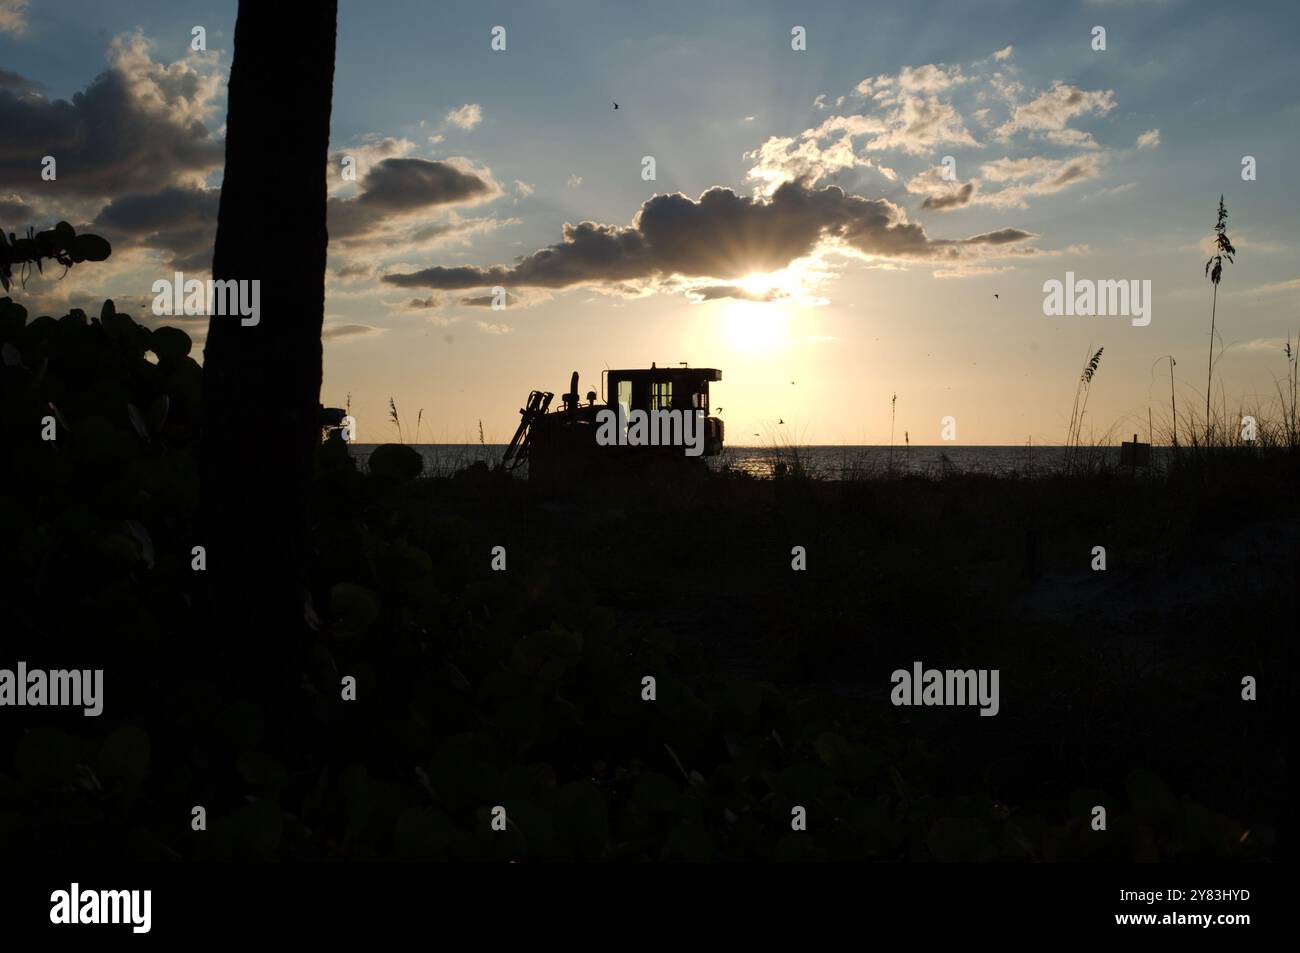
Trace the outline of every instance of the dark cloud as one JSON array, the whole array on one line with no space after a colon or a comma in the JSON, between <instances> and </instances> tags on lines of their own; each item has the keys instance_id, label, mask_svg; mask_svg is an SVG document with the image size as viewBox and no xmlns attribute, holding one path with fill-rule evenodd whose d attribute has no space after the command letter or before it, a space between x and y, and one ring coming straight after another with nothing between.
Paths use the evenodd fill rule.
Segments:
<instances>
[{"instance_id":1,"label":"dark cloud","mask_svg":"<svg viewBox=\"0 0 1300 953\"><path fill-rule=\"evenodd\" d=\"M705 301L732 298L760 302L767 302L774 301L787 296L785 292L774 288L761 293L747 290L737 285L714 285L689 289L688 295L699 301Z\"/></svg>"},{"instance_id":2,"label":"dark cloud","mask_svg":"<svg viewBox=\"0 0 1300 953\"><path fill-rule=\"evenodd\" d=\"M413 158L389 158L380 162L366 177L362 194L357 199L359 204L391 211L399 211L414 207L463 202L489 194L492 188L479 176L444 162Z\"/></svg>"},{"instance_id":3,"label":"dark cloud","mask_svg":"<svg viewBox=\"0 0 1300 953\"><path fill-rule=\"evenodd\" d=\"M200 188L205 177L222 166L225 145L205 125L218 111L224 76L212 57L189 56L169 65L153 61L148 40L137 31L113 38L108 49L109 68L69 99L48 99L41 91L44 87L12 72L0 71L0 194L0 219L40 227L64 217L81 229L80 217L99 206L102 210L88 226L110 240L117 255L136 246L164 251L173 266L187 271L209 268L219 192ZM44 156L55 158L56 179L41 178Z\"/></svg>"},{"instance_id":4,"label":"dark cloud","mask_svg":"<svg viewBox=\"0 0 1300 953\"><path fill-rule=\"evenodd\" d=\"M434 267L408 274L389 274L382 281L404 287L467 289L495 285L562 288L588 282L618 282L669 276L736 279L753 272L775 271L808 254L826 242L836 242L861 253L896 259L953 260L979 257L979 246L1004 244L1034 237L1020 229L1005 229L964 239L931 239L920 224L907 222L903 209L887 200L851 195L834 186L817 189L798 182L786 182L767 199L744 197L727 188L708 189L698 201L681 194L656 195L644 203L631 226L602 225L590 222L564 225L563 241L519 259L514 265Z\"/></svg>"},{"instance_id":5,"label":"dark cloud","mask_svg":"<svg viewBox=\"0 0 1300 953\"><path fill-rule=\"evenodd\" d=\"M93 225L118 249L140 246L161 250L169 256L169 267L184 270L209 270L216 229L220 190L170 187L155 193L127 195L114 199L101 210Z\"/></svg>"},{"instance_id":6,"label":"dark cloud","mask_svg":"<svg viewBox=\"0 0 1300 953\"><path fill-rule=\"evenodd\" d=\"M485 269L474 266L464 266L452 267L435 266L415 273L385 275L380 280L402 287L435 287L447 289L468 289L490 285L506 280L511 275L511 269L503 266L495 266Z\"/></svg>"},{"instance_id":7,"label":"dark cloud","mask_svg":"<svg viewBox=\"0 0 1300 953\"><path fill-rule=\"evenodd\" d=\"M36 211L29 205L16 196L0 197L0 225L14 231L25 230L24 226L31 225L37 225L36 218Z\"/></svg>"},{"instance_id":8,"label":"dark cloud","mask_svg":"<svg viewBox=\"0 0 1300 953\"><path fill-rule=\"evenodd\" d=\"M406 310L423 310L438 307L441 302L439 296L435 295L430 295L423 298L413 298L406 302L402 307Z\"/></svg>"},{"instance_id":9,"label":"dark cloud","mask_svg":"<svg viewBox=\"0 0 1300 953\"><path fill-rule=\"evenodd\" d=\"M976 186L974 182L968 182L959 189L944 195L931 195L926 198L921 205L921 209L938 211L961 207L969 204L975 194Z\"/></svg>"},{"instance_id":10,"label":"dark cloud","mask_svg":"<svg viewBox=\"0 0 1300 953\"><path fill-rule=\"evenodd\" d=\"M160 87L138 71L140 63L124 59L124 65L104 72L70 101L48 99L31 91L30 84L15 87L12 80L0 86L0 186L30 191L40 188L43 195L98 196L151 191L221 166L224 147L198 118L191 118L198 107L193 98L204 91L186 87L183 71L167 77L172 86ZM42 156L53 155L57 163L57 179L47 182L40 179ZM197 74L191 74L194 84L201 82Z\"/></svg>"},{"instance_id":11,"label":"dark cloud","mask_svg":"<svg viewBox=\"0 0 1300 953\"><path fill-rule=\"evenodd\" d=\"M0 69L0 89L35 90L44 89L44 85L7 70Z\"/></svg>"},{"instance_id":12,"label":"dark cloud","mask_svg":"<svg viewBox=\"0 0 1300 953\"><path fill-rule=\"evenodd\" d=\"M446 162L414 158L386 158L374 165L362 181L362 190L354 197L329 199L329 229L331 238L347 240L371 232L393 217L424 209L473 202L491 197L500 191L487 175ZM439 223L423 227L421 241L453 231L455 226L449 223Z\"/></svg>"}]
</instances>

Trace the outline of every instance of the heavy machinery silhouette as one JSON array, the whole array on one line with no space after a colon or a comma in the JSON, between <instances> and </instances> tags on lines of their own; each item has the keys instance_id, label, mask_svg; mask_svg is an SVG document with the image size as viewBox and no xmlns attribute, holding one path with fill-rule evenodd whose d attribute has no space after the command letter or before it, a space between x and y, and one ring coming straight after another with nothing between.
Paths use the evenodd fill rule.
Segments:
<instances>
[{"instance_id":1,"label":"heavy machinery silhouette","mask_svg":"<svg viewBox=\"0 0 1300 953\"><path fill-rule=\"evenodd\" d=\"M536 390L530 391L518 427L503 456L501 467L508 472L516 472L527 463L529 480L591 476L611 472L647 471L662 472L673 468L703 466L703 458L721 453L725 428L721 419L709 415L709 383L721 380L721 371L713 368L691 368L686 366L659 368L652 364L649 369L604 370L602 378L600 403L594 390L586 392L586 404L580 400L577 371L572 374L569 391L561 396L562 405L556 410L549 409L555 393ZM605 410L615 411L625 421L633 412L678 411L684 415L700 412L703 426L703 454L698 457L686 456L681 446L603 446L597 441L598 415Z\"/></svg>"}]
</instances>

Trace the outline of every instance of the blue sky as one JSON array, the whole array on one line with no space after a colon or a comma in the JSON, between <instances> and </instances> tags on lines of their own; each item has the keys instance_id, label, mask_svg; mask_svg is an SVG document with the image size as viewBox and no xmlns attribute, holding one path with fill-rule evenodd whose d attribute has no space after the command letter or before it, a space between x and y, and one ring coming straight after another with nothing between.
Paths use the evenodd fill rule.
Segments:
<instances>
[{"instance_id":1,"label":"blue sky","mask_svg":"<svg viewBox=\"0 0 1300 953\"><path fill-rule=\"evenodd\" d=\"M360 164L359 182L331 181L338 214L327 295L326 403L352 398L363 441L386 439L389 396L410 416L424 408L424 439L475 439L480 418L490 439L507 439L528 388L562 389L574 368L590 383L603 368L683 361L724 369L714 402L726 405L730 443L753 433L814 444L887 440L890 396L899 394L897 429L916 443L938 443L940 417L957 416L959 443L1059 443L1085 355L1107 348L1088 411L1097 432L1145 430L1146 412L1168 416L1168 381L1157 361L1176 354L1179 413L1204 401L1210 289L1201 272L1219 193L1225 193L1238 255L1219 291L1219 332L1226 349L1214 385L1230 409L1268 400L1286 367L1280 343L1300 329L1299 195L1290 174L1300 123L1294 60L1300 16L1294 3L1106 2L1058 3L356 3L341 2L330 162L352 155ZM87 89L107 69L124 77L121 93L161 137L179 118L201 115L209 137L141 181L44 191L21 171L45 153L38 133L21 128L0 157L0 210L101 225L116 247L108 266L29 286L30 299L53 310L111 294L118 302L138 300L179 261L198 273L220 177L219 146L236 5L215 3L0 3L0 70L23 78L24 117ZM594 268L575 258L572 284L515 261L545 248L566 256L565 223L593 222L626 243L643 202L675 192L689 202L662 215L673 247L647 240L647 264ZM1144 328L1118 317L1045 317L1042 284L1069 271L1086 278L1151 280L1154 319ZM799 206L826 210L811 244L791 240L789 268L747 267L717 252L731 241L750 251L789 233L772 205L778 186L799 179ZM765 218L759 239L695 204L712 188L731 190L738 223ZM343 220L387 175L399 195L381 219ZM411 173L448 172L464 187L449 196L421 177L406 208L399 199ZM124 213L137 194L176 224L144 226ZM464 304L500 282L512 296L505 311ZM438 269L502 266L474 288ZM188 50L193 25L207 28L208 54ZM507 28L506 52L489 49L492 26ZM1242 156L1256 157L1258 179L1241 180ZM944 155L955 159L955 183L937 177ZM794 25L806 28L807 50L790 49ZM396 284L384 276L425 274L431 282ZM1106 51L1091 49L1093 27L1106 28ZM642 179L642 157L655 157L656 179ZM294 90L273 91L292 110Z\"/></svg>"}]
</instances>

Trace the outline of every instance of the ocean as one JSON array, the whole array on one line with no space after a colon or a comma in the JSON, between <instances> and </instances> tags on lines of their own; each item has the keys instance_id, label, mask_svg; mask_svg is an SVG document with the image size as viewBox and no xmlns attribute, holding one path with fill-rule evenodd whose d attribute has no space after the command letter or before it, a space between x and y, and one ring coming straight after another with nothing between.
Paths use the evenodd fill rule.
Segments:
<instances>
[{"instance_id":1,"label":"ocean","mask_svg":"<svg viewBox=\"0 0 1300 953\"><path fill-rule=\"evenodd\" d=\"M828 481L891 473L932 477L961 474L1012 475L1041 475L1061 470L1067 457L1063 446L938 446L879 446L725 447L722 456L707 459L713 469L731 467L761 478L771 477L779 462L790 466L796 458L810 476ZM447 476L480 460L492 466L500 462L506 445L460 444L411 444L425 459L425 474ZM1102 466L1119 466L1120 447L1084 448L1079 452ZM362 465L377 444L355 444L350 449ZM1152 451L1152 465L1161 466L1168 448L1156 447Z\"/></svg>"}]
</instances>

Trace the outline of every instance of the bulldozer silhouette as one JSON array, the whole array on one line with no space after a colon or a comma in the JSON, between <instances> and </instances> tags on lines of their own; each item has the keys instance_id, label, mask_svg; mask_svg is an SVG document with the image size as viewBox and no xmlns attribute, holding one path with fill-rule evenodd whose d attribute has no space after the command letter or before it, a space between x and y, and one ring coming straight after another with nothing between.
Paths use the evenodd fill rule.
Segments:
<instances>
[{"instance_id":1,"label":"bulldozer silhouette","mask_svg":"<svg viewBox=\"0 0 1300 953\"><path fill-rule=\"evenodd\" d=\"M588 391L584 403L580 397L578 371L572 374L569 391L561 396L561 407L550 410L555 393L533 389L520 413L521 421L503 456L501 467L508 472L517 472L527 463L529 479L546 481L590 477L602 474L654 473L705 466L704 459L721 453L724 436L723 420L709 414L709 384L721 380L721 371L714 368L693 368L686 366L659 368L653 364L647 369L610 369L602 372L600 401L595 390ZM687 456L679 445L642 445L621 441L605 446L597 438L601 420L617 413L621 426L638 412L650 415L665 411L697 415L703 424L703 454Z\"/></svg>"}]
</instances>

